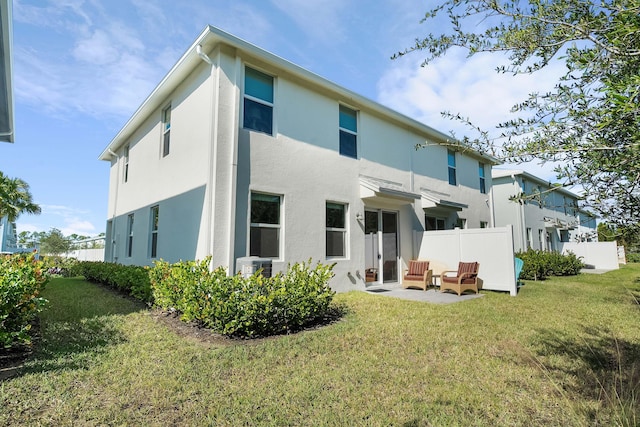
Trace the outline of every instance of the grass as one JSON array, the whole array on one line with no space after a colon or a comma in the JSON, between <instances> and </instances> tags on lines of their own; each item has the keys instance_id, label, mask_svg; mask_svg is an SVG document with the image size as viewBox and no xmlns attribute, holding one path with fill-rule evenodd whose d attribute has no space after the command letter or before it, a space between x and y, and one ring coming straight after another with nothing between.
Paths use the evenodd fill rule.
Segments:
<instances>
[{"instance_id":1,"label":"grass","mask_svg":"<svg viewBox=\"0 0 640 427\"><path fill-rule=\"evenodd\" d=\"M336 301L349 307L347 316L337 323L298 334L248 342L226 341L204 342L176 334L141 305L79 279L54 279L45 293L52 307L41 316L41 342L17 376L0 382L0 425L357 425L369 426L636 425L640 422L638 403L640 392L640 304L640 265L635 264L604 275L584 275L526 283L517 297L487 291L485 297L454 305L435 305L358 292L336 295Z\"/></svg>"}]
</instances>

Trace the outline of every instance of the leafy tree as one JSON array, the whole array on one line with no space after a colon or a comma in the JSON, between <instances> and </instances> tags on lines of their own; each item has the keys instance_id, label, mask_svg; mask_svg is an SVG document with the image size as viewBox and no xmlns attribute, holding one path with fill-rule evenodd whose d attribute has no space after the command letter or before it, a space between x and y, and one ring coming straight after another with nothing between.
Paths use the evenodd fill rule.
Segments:
<instances>
[{"instance_id":1,"label":"leafy tree","mask_svg":"<svg viewBox=\"0 0 640 427\"><path fill-rule=\"evenodd\" d=\"M634 226L617 225L615 224L602 222L598 224L597 230L598 232L598 241L617 241L619 245L625 246L626 251L629 253L637 253L640 249L640 227Z\"/></svg>"},{"instance_id":2,"label":"leafy tree","mask_svg":"<svg viewBox=\"0 0 640 427\"><path fill-rule=\"evenodd\" d=\"M69 238L65 237L61 231L53 227L45 236L40 239L40 247L42 253L56 256L68 252L71 248L71 242Z\"/></svg>"},{"instance_id":3,"label":"leafy tree","mask_svg":"<svg viewBox=\"0 0 640 427\"><path fill-rule=\"evenodd\" d=\"M29 185L24 181L18 178L10 178L0 171L0 218L7 216L10 222L14 222L21 213L37 214L41 213L41 209L37 204L33 203L32 196L29 190Z\"/></svg>"},{"instance_id":4,"label":"leafy tree","mask_svg":"<svg viewBox=\"0 0 640 427\"><path fill-rule=\"evenodd\" d=\"M451 23L445 32L417 39L415 45L394 56L399 56L415 51L426 52L425 66L454 47L466 49L469 57L484 52L502 53L507 64L498 68L501 73L534 73L545 67L555 58L566 63L566 72L548 93L534 93L511 109L516 118L497 124L493 131L479 128L468 118L445 111L444 116L462 121L476 132L475 136L462 138L461 143L510 162L522 162L537 158L543 162L560 161L561 166L556 168L557 177L566 185L581 185L585 189L586 203L603 217L618 224L635 224L640 220L640 0L530 0L526 2L515 0L446 0L427 12L422 22L426 23L443 16Z\"/></svg>"}]
</instances>

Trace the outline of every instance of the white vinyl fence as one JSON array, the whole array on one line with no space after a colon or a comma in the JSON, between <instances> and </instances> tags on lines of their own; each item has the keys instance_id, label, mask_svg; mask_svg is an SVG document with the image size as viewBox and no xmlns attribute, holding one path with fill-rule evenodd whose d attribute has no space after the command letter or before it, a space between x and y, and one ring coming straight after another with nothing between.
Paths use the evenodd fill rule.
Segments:
<instances>
[{"instance_id":1,"label":"white vinyl fence","mask_svg":"<svg viewBox=\"0 0 640 427\"><path fill-rule=\"evenodd\" d=\"M614 270L619 268L618 249L617 242L613 241L611 242L570 242L562 243L560 248L562 253L573 252L576 256L580 257L583 263L589 268L605 270Z\"/></svg>"},{"instance_id":2,"label":"white vinyl fence","mask_svg":"<svg viewBox=\"0 0 640 427\"><path fill-rule=\"evenodd\" d=\"M68 252L66 256L69 258L75 258L81 261L104 261L104 256L105 248L99 248L97 249L80 249Z\"/></svg>"},{"instance_id":3,"label":"white vinyl fence","mask_svg":"<svg viewBox=\"0 0 640 427\"><path fill-rule=\"evenodd\" d=\"M458 262L480 262L479 277L483 283L483 290L507 291L513 296L517 296L513 242L513 231L512 226L501 227L480 229L462 229L431 231L415 234L415 242L419 254L418 259L430 260L437 264L444 264L447 270L457 270Z\"/></svg>"}]
</instances>

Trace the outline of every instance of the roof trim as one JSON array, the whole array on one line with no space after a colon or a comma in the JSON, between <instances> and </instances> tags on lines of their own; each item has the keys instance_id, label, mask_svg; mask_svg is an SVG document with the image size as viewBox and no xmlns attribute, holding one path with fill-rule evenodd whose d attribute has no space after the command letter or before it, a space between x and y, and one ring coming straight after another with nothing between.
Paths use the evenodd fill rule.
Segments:
<instances>
[{"instance_id":1,"label":"roof trim","mask_svg":"<svg viewBox=\"0 0 640 427\"><path fill-rule=\"evenodd\" d=\"M583 197L567 189L559 183L554 183L543 179L523 170L512 170L496 169L492 169L492 180L499 178L511 177L515 177L516 175L520 175L531 181L551 187L556 191L560 192L573 197L577 199L581 199Z\"/></svg>"},{"instance_id":2,"label":"roof trim","mask_svg":"<svg viewBox=\"0 0 640 427\"><path fill-rule=\"evenodd\" d=\"M253 57L270 64L295 77L333 92L343 101L351 105L357 106L393 120L423 135L425 139L429 139L449 144L454 141L452 137L416 120L345 88L278 56L241 39L215 27L209 25L202 32L121 129L99 156L99 160L109 160L112 152L117 150L155 109L159 108L166 98L191 71L202 62L196 51L198 45L202 45L203 51L209 52L215 47L221 44L228 45ZM472 156L496 164L500 163L497 159L474 150L469 147L467 153Z\"/></svg>"},{"instance_id":3,"label":"roof trim","mask_svg":"<svg viewBox=\"0 0 640 427\"><path fill-rule=\"evenodd\" d=\"M361 195L361 199L370 199L379 197L387 199L393 199L408 203L412 203L421 197L420 194L413 193L405 190L400 184L389 181L368 177L360 176Z\"/></svg>"},{"instance_id":4,"label":"roof trim","mask_svg":"<svg viewBox=\"0 0 640 427\"><path fill-rule=\"evenodd\" d=\"M461 211L469 206L466 204L448 200L438 197L438 195L433 192L421 190L422 210L438 209L442 210L443 209L454 211Z\"/></svg>"}]
</instances>

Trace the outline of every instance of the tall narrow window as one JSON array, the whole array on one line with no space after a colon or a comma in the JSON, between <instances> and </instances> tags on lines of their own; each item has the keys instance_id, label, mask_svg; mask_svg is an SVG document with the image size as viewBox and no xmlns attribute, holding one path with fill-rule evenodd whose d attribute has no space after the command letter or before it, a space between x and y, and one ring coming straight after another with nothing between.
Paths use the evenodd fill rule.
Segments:
<instances>
[{"instance_id":1,"label":"tall narrow window","mask_svg":"<svg viewBox=\"0 0 640 427\"><path fill-rule=\"evenodd\" d=\"M271 195L259 193L251 193L250 255L262 257L279 258L280 238L280 215L281 197L277 195Z\"/></svg>"},{"instance_id":2,"label":"tall narrow window","mask_svg":"<svg viewBox=\"0 0 640 427\"><path fill-rule=\"evenodd\" d=\"M480 221L480 227L481 229L488 228L488 222L484 221Z\"/></svg>"},{"instance_id":3,"label":"tall narrow window","mask_svg":"<svg viewBox=\"0 0 640 427\"><path fill-rule=\"evenodd\" d=\"M164 157L168 155L170 150L170 142L171 120L171 105L162 110L163 137L162 156Z\"/></svg>"},{"instance_id":4,"label":"tall narrow window","mask_svg":"<svg viewBox=\"0 0 640 427\"><path fill-rule=\"evenodd\" d=\"M155 206L151 207L150 230L150 258L157 258L158 233L159 206Z\"/></svg>"},{"instance_id":5,"label":"tall narrow window","mask_svg":"<svg viewBox=\"0 0 640 427\"><path fill-rule=\"evenodd\" d=\"M480 191L482 194L486 194L486 190L485 169L485 165L481 162L479 162L479 166L478 170L479 174L479 187Z\"/></svg>"},{"instance_id":6,"label":"tall narrow window","mask_svg":"<svg viewBox=\"0 0 640 427\"><path fill-rule=\"evenodd\" d=\"M132 257L133 236L134 214L129 214L127 218L127 236L126 251L127 257Z\"/></svg>"},{"instance_id":7,"label":"tall narrow window","mask_svg":"<svg viewBox=\"0 0 640 427\"><path fill-rule=\"evenodd\" d=\"M357 112L347 107L341 105L339 108L339 136L340 142L339 150L340 154L348 157L357 158Z\"/></svg>"},{"instance_id":8,"label":"tall narrow window","mask_svg":"<svg viewBox=\"0 0 640 427\"><path fill-rule=\"evenodd\" d=\"M457 185L456 170L456 156L455 151L451 150L447 150L448 170L448 176L449 184L452 185Z\"/></svg>"},{"instance_id":9,"label":"tall narrow window","mask_svg":"<svg viewBox=\"0 0 640 427\"><path fill-rule=\"evenodd\" d=\"M244 128L261 132L272 135L273 133L274 79L270 76L246 66L245 70L244 93L244 115L243 124Z\"/></svg>"},{"instance_id":10,"label":"tall narrow window","mask_svg":"<svg viewBox=\"0 0 640 427\"><path fill-rule=\"evenodd\" d=\"M124 175L123 177L125 184L128 180L129 166L130 146L126 145L124 149Z\"/></svg>"},{"instance_id":11,"label":"tall narrow window","mask_svg":"<svg viewBox=\"0 0 640 427\"><path fill-rule=\"evenodd\" d=\"M526 238L527 240L526 245L527 245L526 249L528 250L532 249L532 239L533 241L532 229L530 228L526 228Z\"/></svg>"},{"instance_id":12,"label":"tall narrow window","mask_svg":"<svg viewBox=\"0 0 640 427\"><path fill-rule=\"evenodd\" d=\"M545 249L544 240L544 230L540 229L538 229L538 233L539 247L540 250L544 250Z\"/></svg>"},{"instance_id":13,"label":"tall narrow window","mask_svg":"<svg viewBox=\"0 0 640 427\"><path fill-rule=\"evenodd\" d=\"M466 229L466 219L464 218L458 218L456 219L455 228L463 229Z\"/></svg>"},{"instance_id":14,"label":"tall narrow window","mask_svg":"<svg viewBox=\"0 0 640 427\"><path fill-rule=\"evenodd\" d=\"M326 205L326 257L345 257L346 253L346 218L347 206L343 204L327 202Z\"/></svg>"}]
</instances>

